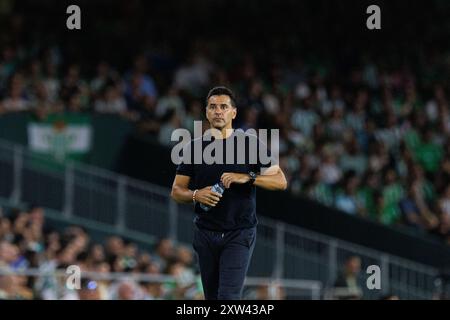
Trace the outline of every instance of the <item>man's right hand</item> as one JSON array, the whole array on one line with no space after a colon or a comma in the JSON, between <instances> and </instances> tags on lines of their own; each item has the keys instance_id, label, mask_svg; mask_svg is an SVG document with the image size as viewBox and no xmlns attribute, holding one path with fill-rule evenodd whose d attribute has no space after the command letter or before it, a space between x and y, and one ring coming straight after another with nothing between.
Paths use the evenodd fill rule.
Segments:
<instances>
[{"instance_id":1,"label":"man's right hand","mask_svg":"<svg viewBox=\"0 0 450 320\"><path fill-rule=\"evenodd\" d=\"M212 186L208 186L206 187L198 190L196 193L195 197L196 201L208 206L213 207L215 207L220 200L222 196L222 195L218 193L211 190Z\"/></svg>"}]
</instances>

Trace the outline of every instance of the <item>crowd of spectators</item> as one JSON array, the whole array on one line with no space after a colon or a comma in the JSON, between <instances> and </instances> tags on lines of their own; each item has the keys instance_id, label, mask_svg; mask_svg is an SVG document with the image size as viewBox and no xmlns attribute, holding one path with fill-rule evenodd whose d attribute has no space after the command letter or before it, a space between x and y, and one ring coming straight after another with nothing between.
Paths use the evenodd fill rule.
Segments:
<instances>
[{"instance_id":1,"label":"crowd of spectators","mask_svg":"<svg viewBox=\"0 0 450 320\"><path fill-rule=\"evenodd\" d=\"M64 5L8 0L0 9L2 31L0 35L0 116L16 112L32 112L40 120L53 113L82 113L114 114L134 123L139 134L151 136L170 147L172 130L181 127L193 130L193 121L204 118L204 98L211 86L222 85L232 88L238 98L238 115L235 125L240 128L275 128L280 130L280 163L287 175L290 193L308 197L352 215L357 215L388 225L406 225L420 233L431 233L448 243L450 238L450 120L449 93L450 56L447 43L448 20L444 13L448 5L445 1L431 1L404 7L390 2L383 5L386 11L400 13L386 25L380 36L369 35L356 18L362 8L323 1L274 3L215 1L210 7L199 1L182 4L176 2L108 1L108 15L103 14L105 7L83 4L83 9L91 13L83 16L84 32L69 32L59 25L65 17L59 15ZM405 28L412 16L421 16L423 26L433 25L437 27ZM187 9L196 14L196 20L185 14ZM272 17L268 21L259 19L260 15ZM429 16L422 16L425 6ZM210 23L221 20L226 25Z\"/></svg>"},{"instance_id":2,"label":"crowd of spectators","mask_svg":"<svg viewBox=\"0 0 450 320\"><path fill-rule=\"evenodd\" d=\"M38 299L53 300L57 299L76 300L82 299L121 300L190 299L203 299L201 283L195 263L195 259L190 248L180 245L175 245L171 240L163 238L150 250L142 249L135 243L118 236L111 236L100 242L92 241L90 233L78 226L69 226L64 229L51 228L45 221L44 210L39 207L34 206L28 210L13 209L0 215L0 299ZM72 272L69 266L78 266L82 276L79 282L76 278L71 279ZM21 275L19 271L37 270L36 274ZM153 279L133 278L133 275L153 277ZM120 277L112 278L106 276L117 273Z\"/></svg>"},{"instance_id":3,"label":"crowd of spectators","mask_svg":"<svg viewBox=\"0 0 450 320\"><path fill-rule=\"evenodd\" d=\"M170 57L159 58L143 53L135 56L129 68L121 72L106 61L99 61L94 72L90 74L83 71L83 65L67 63L63 64L64 58L56 46L31 56L24 48L8 46L2 50L0 64L0 114L31 111L39 118L45 118L47 114L62 112L84 112L116 114L136 124L136 128L141 134L154 136L162 144L170 146L174 143L170 138L173 129L183 127L193 131L193 120L204 119L204 95L212 85L225 85L233 89L238 97L238 109L237 128L276 128L280 130L280 162L287 175L290 192L308 197L352 215L359 215L387 225L404 224L421 233L430 232L449 242L450 228L450 110L446 82L424 81L422 77L433 79L430 74L416 74L409 66L389 67L369 60L350 69L349 73L342 76L334 66L308 63L299 57L261 67L251 55L246 55L239 61L224 68L210 56L204 46L200 45L190 58L173 69L171 81L164 85L158 85L159 74L154 71L159 61L168 61ZM429 66L429 73L433 74L438 66L448 70L449 64L442 54L437 64Z\"/></svg>"},{"instance_id":4,"label":"crowd of spectators","mask_svg":"<svg viewBox=\"0 0 450 320\"><path fill-rule=\"evenodd\" d=\"M168 238L161 238L152 247L144 246L117 235L103 237L77 225L56 226L46 222L44 208L32 205L28 210L13 209L7 210L0 208L0 300L157 300L204 299L203 290L195 254L191 248L181 244L176 244ZM286 294L280 285L271 286L265 284L245 287L244 298L260 300L273 299L286 299ZM99 237L97 242L92 237Z\"/></svg>"}]
</instances>

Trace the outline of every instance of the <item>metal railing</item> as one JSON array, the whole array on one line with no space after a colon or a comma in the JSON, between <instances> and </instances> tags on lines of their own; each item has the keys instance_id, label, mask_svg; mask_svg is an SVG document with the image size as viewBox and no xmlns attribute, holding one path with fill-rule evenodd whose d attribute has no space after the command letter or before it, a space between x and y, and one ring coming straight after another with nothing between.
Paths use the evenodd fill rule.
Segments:
<instances>
[{"instance_id":1,"label":"metal railing","mask_svg":"<svg viewBox=\"0 0 450 320\"><path fill-rule=\"evenodd\" d=\"M80 272L78 280L73 278L73 274L63 269L51 269L43 270L38 268L20 269L0 268L0 281L2 277L21 276L29 277L34 279L32 288L37 298L63 299L68 293L73 293L77 298L79 290L85 289L92 290L98 287L99 282L107 286L109 294L106 300L117 299L117 295L113 289L122 283L129 283L133 286L135 293L135 299L144 299L143 291L140 285L145 284L153 284L166 285L165 294L156 298L165 299L169 297L173 299L186 299L191 298L184 294L174 297L173 293L179 289L188 288L192 288L200 292L198 276L189 281L171 275L139 273L117 272L104 272L84 271ZM317 300L321 298L322 286L319 281L298 280L292 279L273 280L269 278L247 277L245 281L243 293L243 299L261 299L261 295L258 295L258 291L263 291L266 299L298 299ZM89 281L87 286L82 284L83 279ZM48 290L52 291L51 295L46 294Z\"/></svg>"},{"instance_id":2,"label":"metal railing","mask_svg":"<svg viewBox=\"0 0 450 320\"><path fill-rule=\"evenodd\" d=\"M50 209L53 218L69 221L128 236L151 245L156 238L167 237L182 243L191 243L193 232L192 224L193 212L189 206L177 204L170 199L170 190L149 183L136 180L101 169L78 163L60 164L51 159L33 154L22 147L0 140L0 197L16 205L23 203L36 203ZM433 297L438 271L434 268L297 227L263 217L259 217L258 238L248 276L276 279L286 278L319 281L326 287L332 286L346 258L350 255L357 255L361 258L363 267L361 280L364 298L375 299L384 294L392 293L406 299L429 299ZM381 270L381 290L368 290L365 285L366 274L364 269L370 265L378 265Z\"/></svg>"}]
</instances>

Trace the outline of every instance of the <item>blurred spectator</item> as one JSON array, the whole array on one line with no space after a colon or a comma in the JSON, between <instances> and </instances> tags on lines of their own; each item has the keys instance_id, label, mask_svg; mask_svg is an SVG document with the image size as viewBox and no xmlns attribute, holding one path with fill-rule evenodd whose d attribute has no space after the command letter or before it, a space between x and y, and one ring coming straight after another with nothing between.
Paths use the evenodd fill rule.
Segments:
<instances>
[{"instance_id":1,"label":"blurred spectator","mask_svg":"<svg viewBox=\"0 0 450 320\"><path fill-rule=\"evenodd\" d=\"M286 293L283 287L276 283L272 283L274 284L270 284L260 285L250 292L245 295L246 299L257 300L284 300L286 296Z\"/></svg>"},{"instance_id":2,"label":"blurred spectator","mask_svg":"<svg viewBox=\"0 0 450 320\"><path fill-rule=\"evenodd\" d=\"M124 251L124 245L123 241L120 237L116 236L111 236L113 237L109 237L106 241L106 251L107 257L112 257L110 256L116 257L122 255Z\"/></svg>"},{"instance_id":3,"label":"blurred spectator","mask_svg":"<svg viewBox=\"0 0 450 320\"><path fill-rule=\"evenodd\" d=\"M395 150L399 147L403 134L402 130L398 127L397 123L397 119L394 113L391 112L386 115L387 120L386 121L386 125L375 130L374 137L389 151Z\"/></svg>"},{"instance_id":4,"label":"blurred spectator","mask_svg":"<svg viewBox=\"0 0 450 320\"><path fill-rule=\"evenodd\" d=\"M137 256L138 250L137 246L133 243L129 243L125 246L122 258L122 262L121 262L124 268L124 271L127 272L134 270L137 266Z\"/></svg>"},{"instance_id":5,"label":"blurred spectator","mask_svg":"<svg viewBox=\"0 0 450 320\"><path fill-rule=\"evenodd\" d=\"M8 93L6 97L2 103L2 108L7 112L12 112L23 111L28 110L30 106L29 102L26 98L24 88L24 84L23 75L17 73L12 76Z\"/></svg>"},{"instance_id":6,"label":"blurred spectator","mask_svg":"<svg viewBox=\"0 0 450 320\"><path fill-rule=\"evenodd\" d=\"M388 168L385 172L384 177L384 187L382 190L382 197L383 205L381 213L381 222L385 224L390 225L398 223L400 218L400 210L398 205L399 201L403 198L404 194L404 189L399 183L397 179L397 174L392 168Z\"/></svg>"},{"instance_id":7,"label":"blurred spectator","mask_svg":"<svg viewBox=\"0 0 450 320\"><path fill-rule=\"evenodd\" d=\"M179 262L185 266L187 268L193 268L194 260L193 256L193 252L191 250L184 246L180 246L176 249L176 253L175 255L178 261Z\"/></svg>"},{"instance_id":8,"label":"blurred spectator","mask_svg":"<svg viewBox=\"0 0 450 320\"><path fill-rule=\"evenodd\" d=\"M387 151L387 147L382 143L377 142L373 142L373 143L369 145L369 158L368 160L370 169L374 171L380 171L384 169L388 165L390 160L389 155Z\"/></svg>"},{"instance_id":9,"label":"blurred spectator","mask_svg":"<svg viewBox=\"0 0 450 320\"><path fill-rule=\"evenodd\" d=\"M126 100L124 98L121 94L119 86L114 84L105 87L99 91L99 98L96 100L94 108L96 112L101 113L107 113L124 114L127 110Z\"/></svg>"},{"instance_id":10,"label":"blurred spectator","mask_svg":"<svg viewBox=\"0 0 450 320\"><path fill-rule=\"evenodd\" d=\"M239 127L245 131L249 129L253 129L257 128L258 112L257 108L256 107L252 105L244 111L244 117L242 125Z\"/></svg>"},{"instance_id":11,"label":"blurred spectator","mask_svg":"<svg viewBox=\"0 0 450 320\"><path fill-rule=\"evenodd\" d=\"M341 190L339 190L336 196L336 207L341 210L349 214L356 215L364 215L365 213L362 206L356 193L358 188L359 182L358 178L355 172L349 171L343 179L343 186Z\"/></svg>"},{"instance_id":12,"label":"blurred spectator","mask_svg":"<svg viewBox=\"0 0 450 320\"><path fill-rule=\"evenodd\" d=\"M13 299L15 298L15 292L16 290L14 282L14 276L10 275L0 275L0 300L4 300Z\"/></svg>"},{"instance_id":13,"label":"blurred spectator","mask_svg":"<svg viewBox=\"0 0 450 320\"><path fill-rule=\"evenodd\" d=\"M58 77L57 70L57 66L51 62L47 62L46 66L45 67L46 72L42 82L45 88L48 95L48 99L53 102L54 102L58 99L61 82L59 78Z\"/></svg>"},{"instance_id":14,"label":"blurred spectator","mask_svg":"<svg viewBox=\"0 0 450 320\"><path fill-rule=\"evenodd\" d=\"M340 272L334 284L334 288L344 288L347 290L342 295L343 297L348 298L356 298L361 297L362 290L361 288L359 276L361 269L361 259L357 256L351 256L346 259L344 266L344 269Z\"/></svg>"},{"instance_id":15,"label":"blurred spectator","mask_svg":"<svg viewBox=\"0 0 450 320\"><path fill-rule=\"evenodd\" d=\"M441 213L439 216L439 222L437 226L433 229L431 230L432 234L436 235L439 239L445 243L450 245L450 218L447 214Z\"/></svg>"},{"instance_id":16,"label":"blurred spectator","mask_svg":"<svg viewBox=\"0 0 450 320\"><path fill-rule=\"evenodd\" d=\"M182 124L183 127L189 130L192 135L194 134L194 121L200 121L203 119L204 115L204 108L199 100L193 100L190 105L188 109L187 113L184 118L184 122Z\"/></svg>"},{"instance_id":17,"label":"blurred spectator","mask_svg":"<svg viewBox=\"0 0 450 320\"><path fill-rule=\"evenodd\" d=\"M119 75L115 72L107 62L101 61L97 66L97 72L96 76L92 79L90 83L90 87L93 97L94 98L98 97L98 94L107 87L108 87L114 84L118 84L119 79ZM120 91L121 88L116 88Z\"/></svg>"},{"instance_id":18,"label":"blurred spectator","mask_svg":"<svg viewBox=\"0 0 450 320\"><path fill-rule=\"evenodd\" d=\"M421 212L414 200L414 188L410 185L407 190L408 190L407 195L400 202L400 207L402 215L403 220L406 225L416 228L419 232L425 229L425 222L421 214Z\"/></svg>"},{"instance_id":19,"label":"blurred spectator","mask_svg":"<svg viewBox=\"0 0 450 320\"><path fill-rule=\"evenodd\" d=\"M161 238L156 245L155 249L155 253L152 258L154 259L152 259L156 265L157 265L160 270L166 269L168 261L171 261L174 257L174 249L173 244L171 240L166 238Z\"/></svg>"},{"instance_id":20,"label":"blurred spectator","mask_svg":"<svg viewBox=\"0 0 450 320\"><path fill-rule=\"evenodd\" d=\"M177 141L173 141L171 140L172 132L177 129L180 128L181 122L180 118L176 112L176 111L172 109L166 114L164 121L160 128L158 136L158 140L161 145L167 146L171 146L177 143Z\"/></svg>"},{"instance_id":21,"label":"blurred spectator","mask_svg":"<svg viewBox=\"0 0 450 320\"><path fill-rule=\"evenodd\" d=\"M422 143L417 147L415 151L415 155L418 161L423 167L427 173L434 173L438 170L440 162L443 156L443 149L439 144L435 142L435 137L433 128L428 128L424 130L422 137Z\"/></svg>"},{"instance_id":22,"label":"blurred spectator","mask_svg":"<svg viewBox=\"0 0 450 320\"><path fill-rule=\"evenodd\" d=\"M439 204L439 208L442 214L444 214L450 216L450 185L448 185L445 189L445 190L440 199L438 200Z\"/></svg>"},{"instance_id":23,"label":"blurred spectator","mask_svg":"<svg viewBox=\"0 0 450 320\"><path fill-rule=\"evenodd\" d=\"M185 106L183 101L179 95L178 88L172 87L168 89L167 94L159 99L156 108L155 113L157 117L162 118L166 116L171 111L177 114L181 122L184 122L185 116ZM198 120L197 118L193 120Z\"/></svg>"},{"instance_id":24,"label":"blurred spectator","mask_svg":"<svg viewBox=\"0 0 450 320\"><path fill-rule=\"evenodd\" d=\"M328 121L327 122L327 130L328 136L333 137L337 137L342 134L345 130L344 114L344 110L340 108L335 108L332 112L330 117Z\"/></svg>"},{"instance_id":25,"label":"blurred spectator","mask_svg":"<svg viewBox=\"0 0 450 320\"><path fill-rule=\"evenodd\" d=\"M18 260L19 256L19 250L17 246L10 243L4 240L0 242L0 267L13 267L14 263Z\"/></svg>"},{"instance_id":26,"label":"blurred spectator","mask_svg":"<svg viewBox=\"0 0 450 320\"><path fill-rule=\"evenodd\" d=\"M378 220L377 214L377 210L375 200L375 196L378 189L379 189L380 183L379 175L375 172L371 171L367 171L361 182L357 191L357 196L363 207L366 213L367 217L373 220Z\"/></svg>"},{"instance_id":27,"label":"blurred spectator","mask_svg":"<svg viewBox=\"0 0 450 320\"><path fill-rule=\"evenodd\" d=\"M438 223L435 213L433 213L433 209L429 205L435 202L435 196L434 189L432 185L424 176L423 169L417 165L413 165L413 167L410 171L412 176L412 183L410 184L413 197L414 201L418 208L424 224L425 228L430 229L435 227Z\"/></svg>"},{"instance_id":28,"label":"blurred spectator","mask_svg":"<svg viewBox=\"0 0 450 320\"><path fill-rule=\"evenodd\" d=\"M106 279L99 279L97 280L96 281L96 287L98 291L98 295L99 299L104 300L110 300L110 297L109 288L111 285L111 281ZM107 275L110 271L111 273L111 269L108 263L104 262L97 262L93 267L93 271L102 274Z\"/></svg>"},{"instance_id":29,"label":"blurred spectator","mask_svg":"<svg viewBox=\"0 0 450 320\"><path fill-rule=\"evenodd\" d=\"M154 106L158 95L156 87L153 80L147 73L148 69L148 64L147 59L144 55L140 55L135 58L134 62L134 66L131 72L126 78L126 88L125 94L127 98L129 107L134 110L139 111L142 107L146 103Z\"/></svg>"},{"instance_id":30,"label":"blurred spectator","mask_svg":"<svg viewBox=\"0 0 450 320\"><path fill-rule=\"evenodd\" d=\"M117 294L117 299L120 300L133 300L137 298L137 289L135 284L129 281L124 281L118 285Z\"/></svg>"},{"instance_id":31,"label":"blurred spectator","mask_svg":"<svg viewBox=\"0 0 450 320\"><path fill-rule=\"evenodd\" d=\"M212 72L214 68L211 62L210 62L205 55L198 53L193 54L187 59L186 64L182 65L177 71L174 76L174 86L179 89L187 92L193 96L199 98L204 95L203 91L206 90L207 85L209 84L211 72Z\"/></svg>"},{"instance_id":32,"label":"blurred spectator","mask_svg":"<svg viewBox=\"0 0 450 320\"><path fill-rule=\"evenodd\" d=\"M381 296L379 300L400 300L400 299L397 295L391 294L387 294L389 295L385 295Z\"/></svg>"},{"instance_id":33,"label":"blurred spectator","mask_svg":"<svg viewBox=\"0 0 450 320\"><path fill-rule=\"evenodd\" d=\"M308 137L311 135L314 125L319 122L319 118L316 112L313 111L311 104L312 104L311 99L305 99L301 105L296 107L296 108L292 115L291 119L293 128L298 130ZM301 95L307 95L305 93Z\"/></svg>"},{"instance_id":34,"label":"blurred spectator","mask_svg":"<svg viewBox=\"0 0 450 320\"><path fill-rule=\"evenodd\" d=\"M88 87L84 80L81 79L80 70L80 66L76 64L73 64L68 67L67 72L62 83L60 91L60 96L62 100L66 105L66 109L71 112L79 112L84 110L88 107L89 99L88 91Z\"/></svg>"},{"instance_id":35,"label":"blurred spectator","mask_svg":"<svg viewBox=\"0 0 450 320\"><path fill-rule=\"evenodd\" d=\"M105 252L103 246L99 244L94 244L89 250L87 259L89 264L92 265L96 265L102 263L104 260L105 262Z\"/></svg>"},{"instance_id":36,"label":"blurred spectator","mask_svg":"<svg viewBox=\"0 0 450 320\"><path fill-rule=\"evenodd\" d=\"M183 297L190 297L192 300L198 293L198 289L195 280L195 276L192 270L186 267L183 263L179 261L174 260L167 264L166 273L174 277L174 281L168 282L165 283L165 287L171 292L171 299L180 299Z\"/></svg>"},{"instance_id":37,"label":"blurred spectator","mask_svg":"<svg viewBox=\"0 0 450 320\"><path fill-rule=\"evenodd\" d=\"M306 193L313 199L326 205L332 205L334 199L333 194L328 185L322 182L319 169L315 169L311 175L312 176L311 180L305 188Z\"/></svg>"},{"instance_id":38,"label":"blurred spectator","mask_svg":"<svg viewBox=\"0 0 450 320\"><path fill-rule=\"evenodd\" d=\"M149 282L151 283L143 283L141 286L144 295L143 298L145 300L162 300L166 297L165 296L163 285L162 283L153 283Z\"/></svg>"},{"instance_id":39,"label":"blurred spectator","mask_svg":"<svg viewBox=\"0 0 450 320\"><path fill-rule=\"evenodd\" d=\"M3 240L10 242L13 240L14 236L12 232L12 227L10 219L9 218L0 216L0 241Z\"/></svg>"},{"instance_id":40,"label":"blurred spectator","mask_svg":"<svg viewBox=\"0 0 450 320\"><path fill-rule=\"evenodd\" d=\"M338 165L336 156L329 150L324 149L322 155L322 164L320 170L321 181L328 185L333 185L337 183L341 178L342 174L342 170Z\"/></svg>"},{"instance_id":41,"label":"blurred spectator","mask_svg":"<svg viewBox=\"0 0 450 320\"><path fill-rule=\"evenodd\" d=\"M367 167L367 160L361 151L355 136L353 134L352 136L345 146L345 150L343 154L340 158L339 164L341 168L344 172L346 171L353 170L360 176L366 171Z\"/></svg>"}]
</instances>

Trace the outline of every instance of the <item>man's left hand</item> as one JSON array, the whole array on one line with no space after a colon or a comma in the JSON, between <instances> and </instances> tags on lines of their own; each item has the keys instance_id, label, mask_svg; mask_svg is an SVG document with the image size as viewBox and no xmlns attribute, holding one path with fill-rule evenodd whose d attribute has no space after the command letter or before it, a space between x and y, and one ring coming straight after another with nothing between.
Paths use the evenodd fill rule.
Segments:
<instances>
[{"instance_id":1,"label":"man's left hand","mask_svg":"<svg viewBox=\"0 0 450 320\"><path fill-rule=\"evenodd\" d=\"M234 183L243 184L248 182L249 180L250 182L250 177L248 174L240 173L234 173L226 172L228 173L223 173L221 177L221 182L224 184L225 188L229 188L233 182Z\"/></svg>"}]
</instances>

